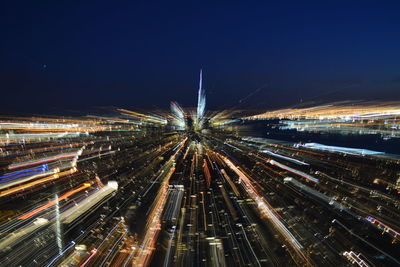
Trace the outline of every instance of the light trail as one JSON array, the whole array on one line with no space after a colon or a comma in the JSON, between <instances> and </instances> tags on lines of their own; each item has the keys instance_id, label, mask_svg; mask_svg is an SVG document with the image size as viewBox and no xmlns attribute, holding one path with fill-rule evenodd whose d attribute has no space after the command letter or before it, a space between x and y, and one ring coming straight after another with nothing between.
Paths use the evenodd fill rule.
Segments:
<instances>
[{"instance_id":1,"label":"light trail","mask_svg":"<svg viewBox=\"0 0 400 267\"><path fill-rule=\"evenodd\" d=\"M84 261L85 262L81 264L80 267L83 267L87 265L96 254L97 253L97 249L92 249L91 252L90 256Z\"/></svg>"},{"instance_id":2,"label":"light trail","mask_svg":"<svg viewBox=\"0 0 400 267\"><path fill-rule=\"evenodd\" d=\"M299 165L305 165L309 166L309 164L302 161L300 161L296 159L285 156L275 153L272 152L268 150L265 149L260 151L263 153L265 153L270 155L273 156L289 161Z\"/></svg>"},{"instance_id":3,"label":"light trail","mask_svg":"<svg viewBox=\"0 0 400 267\"><path fill-rule=\"evenodd\" d=\"M60 150L70 149L76 147L88 145L85 143L71 143L67 145L54 146L41 148L35 148L37 149L32 148L27 150L22 151L19 153L11 154L7 151L2 153L0 148L0 157L4 157L6 158L20 156L30 154L37 154L51 151ZM94 143L92 142L88 142L92 144Z\"/></svg>"},{"instance_id":4,"label":"light trail","mask_svg":"<svg viewBox=\"0 0 400 267\"><path fill-rule=\"evenodd\" d=\"M52 175L35 181L19 186L6 190L0 192L0 197L2 197L15 193L19 191L24 190L39 184L53 180L58 179L65 176L75 173L78 170L74 167L69 170L61 172L56 172Z\"/></svg>"},{"instance_id":5,"label":"light trail","mask_svg":"<svg viewBox=\"0 0 400 267\"><path fill-rule=\"evenodd\" d=\"M61 170L58 168L54 168L54 169L46 171L41 171L35 174L31 174L31 175L18 178L5 181L1 183L0 184L0 190L5 188L9 188L13 186L27 182L33 180L46 176L58 173Z\"/></svg>"},{"instance_id":6,"label":"light trail","mask_svg":"<svg viewBox=\"0 0 400 267\"><path fill-rule=\"evenodd\" d=\"M301 146L312 149L327 151L332 152L337 152L354 155L379 155L386 154L383 152L376 151L365 149L352 148L335 146L331 146L315 143L307 143L300 145Z\"/></svg>"},{"instance_id":7,"label":"light trail","mask_svg":"<svg viewBox=\"0 0 400 267\"><path fill-rule=\"evenodd\" d=\"M47 170L48 172L48 166L47 164L43 164L42 167L38 168L27 169L11 173L4 175L0 177L0 183L4 183L10 181L26 176L44 172ZM13 178L8 178L11 177ZM7 178L9 179L4 179Z\"/></svg>"},{"instance_id":8,"label":"light trail","mask_svg":"<svg viewBox=\"0 0 400 267\"><path fill-rule=\"evenodd\" d=\"M240 194L236 186L231 179L227 174L224 169L221 169L221 172L226 180L229 184L231 186L232 190L236 196L240 196Z\"/></svg>"},{"instance_id":9,"label":"light trail","mask_svg":"<svg viewBox=\"0 0 400 267\"><path fill-rule=\"evenodd\" d=\"M397 117L400 113L400 109L398 103L392 103L381 103L371 104L367 103L363 105L335 105L335 104L319 106L309 108L289 109L283 109L265 113L263 114L247 117L244 119L280 118L299 119L305 118L312 119L335 119L339 118L348 120L355 119L361 119L385 117Z\"/></svg>"},{"instance_id":10,"label":"light trail","mask_svg":"<svg viewBox=\"0 0 400 267\"><path fill-rule=\"evenodd\" d=\"M273 160L266 161L272 165L274 165L286 170L293 173L303 177L310 181L315 183L319 183L319 180L316 178L312 176L301 171L296 170L292 168L278 162L274 160Z\"/></svg>"},{"instance_id":11,"label":"light trail","mask_svg":"<svg viewBox=\"0 0 400 267\"><path fill-rule=\"evenodd\" d=\"M91 208L103 199L111 194L118 189L118 183L114 181L109 181L107 185L100 189L95 193L91 195L81 202L75 206L62 213L61 220L63 223L68 224L72 222L85 213Z\"/></svg>"},{"instance_id":12,"label":"light trail","mask_svg":"<svg viewBox=\"0 0 400 267\"><path fill-rule=\"evenodd\" d=\"M42 142L44 140L60 139L65 138L77 138L81 136L82 135L87 135L86 133L76 132L60 132L62 133L56 132L58 133L41 133L19 134L13 134L15 133L10 134L8 133L4 135L0 135L0 145L6 145L24 143L31 143L31 141L38 141Z\"/></svg>"},{"instance_id":13,"label":"light trail","mask_svg":"<svg viewBox=\"0 0 400 267\"><path fill-rule=\"evenodd\" d=\"M25 214L22 216L18 217L19 220L23 220L27 219L36 214L56 204L56 200L52 200L54 201L50 201L46 204L30 212ZM91 186L91 184L87 183L85 183L80 187L76 189L70 191L62 195L58 198L59 201L63 200L78 192L79 192Z\"/></svg>"},{"instance_id":14,"label":"light trail","mask_svg":"<svg viewBox=\"0 0 400 267\"><path fill-rule=\"evenodd\" d=\"M400 240L400 233L387 225L376 219L371 216L368 216L366 219L372 224L378 228L378 229L383 230L383 233L388 233L395 239L391 242L394 243L396 239L397 240Z\"/></svg>"},{"instance_id":15,"label":"light trail","mask_svg":"<svg viewBox=\"0 0 400 267\"><path fill-rule=\"evenodd\" d=\"M59 254L50 261L46 266L46 267L50 267L51 266L61 257L69 250L74 247L76 243L74 242L76 241L71 241L68 247L63 250L61 254Z\"/></svg>"},{"instance_id":16,"label":"light trail","mask_svg":"<svg viewBox=\"0 0 400 267\"><path fill-rule=\"evenodd\" d=\"M82 150L79 151L74 153L61 154L56 156L44 158L44 159L26 162L22 163L12 164L7 167L11 170L19 168L24 167L41 164L59 160L62 159L74 157L78 157L82 154Z\"/></svg>"},{"instance_id":17,"label":"light trail","mask_svg":"<svg viewBox=\"0 0 400 267\"><path fill-rule=\"evenodd\" d=\"M244 173L240 170L227 158L223 156L216 153L239 177L241 182L243 182L244 188L248 194L256 203L258 208L263 216L265 216L275 227L280 233L288 242L297 254L308 264L310 264L310 261L307 257L302 250L304 248L295 237L279 219L276 215L273 208L255 189L250 181Z\"/></svg>"},{"instance_id":18,"label":"light trail","mask_svg":"<svg viewBox=\"0 0 400 267\"><path fill-rule=\"evenodd\" d=\"M48 168L46 164L42 165L42 167L38 168L36 168L26 169L18 171L11 173L5 174L7 175L0 176L0 179L2 179L12 176L19 174L33 171L42 170Z\"/></svg>"},{"instance_id":19,"label":"light trail","mask_svg":"<svg viewBox=\"0 0 400 267\"><path fill-rule=\"evenodd\" d=\"M154 205L148 217L150 219L146 226L146 233L143 239L141 247L137 248L137 253L132 262L133 266L147 266L153 253L158 234L161 228L161 218L162 212L166 202L169 183L169 179L170 179L175 170L175 167L172 167L164 180L164 181L155 200Z\"/></svg>"},{"instance_id":20,"label":"light trail","mask_svg":"<svg viewBox=\"0 0 400 267\"><path fill-rule=\"evenodd\" d=\"M211 178L210 171L208 167L208 165L206 159L203 159L203 169L205 177L207 188L209 188L211 184Z\"/></svg>"}]
</instances>

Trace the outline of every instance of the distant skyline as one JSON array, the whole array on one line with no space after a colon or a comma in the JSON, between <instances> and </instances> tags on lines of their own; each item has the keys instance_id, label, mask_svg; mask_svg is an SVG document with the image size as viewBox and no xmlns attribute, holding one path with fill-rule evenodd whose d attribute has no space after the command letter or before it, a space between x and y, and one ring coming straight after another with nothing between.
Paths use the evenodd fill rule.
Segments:
<instances>
[{"instance_id":1,"label":"distant skyline","mask_svg":"<svg viewBox=\"0 0 400 267\"><path fill-rule=\"evenodd\" d=\"M1 112L44 112L69 109L80 109L99 106L115 106L129 108L168 108L170 100L175 100L185 107L196 107L199 69L203 69L203 86L207 95L207 106L211 109L225 108L239 104L248 108L269 108L290 106L297 103L317 100L326 102L349 99L384 100L400 100L400 3L396 1L334 1L330 2L314 1L286 1L282 3L217 2L211 1L189 2L148 2L126 1L116 3L107 1L79 2L64 1L44 2L21 1L5 3L0 10L0 20L2 39L0 43L0 64Z\"/></svg>"}]
</instances>

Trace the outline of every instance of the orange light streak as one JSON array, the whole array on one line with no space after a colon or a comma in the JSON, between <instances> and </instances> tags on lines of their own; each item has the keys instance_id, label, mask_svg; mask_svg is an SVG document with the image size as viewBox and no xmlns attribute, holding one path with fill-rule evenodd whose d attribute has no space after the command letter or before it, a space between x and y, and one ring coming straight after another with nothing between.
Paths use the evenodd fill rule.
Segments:
<instances>
[{"instance_id":1,"label":"orange light streak","mask_svg":"<svg viewBox=\"0 0 400 267\"><path fill-rule=\"evenodd\" d=\"M36 214L41 211L50 207L56 204L56 200L53 200L42 206L20 217L17 219L23 220L28 218ZM70 191L64 194L57 199L60 201L86 188L91 186L91 184L87 183L85 183L80 187L76 189Z\"/></svg>"},{"instance_id":2,"label":"orange light streak","mask_svg":"<svg viewBox=\"0 0 400 267\"><path fill-rule=\"evenodd\" d=\"M0 192L0 197L2 197L19 191L22 190L29 188L38 184L53 180L57 179L64 176L69 175L77 171L76 167L71 169L63 172L53 174L53 175L34 181L30 183L19 186Z\"/></svg>"}]
</instances>

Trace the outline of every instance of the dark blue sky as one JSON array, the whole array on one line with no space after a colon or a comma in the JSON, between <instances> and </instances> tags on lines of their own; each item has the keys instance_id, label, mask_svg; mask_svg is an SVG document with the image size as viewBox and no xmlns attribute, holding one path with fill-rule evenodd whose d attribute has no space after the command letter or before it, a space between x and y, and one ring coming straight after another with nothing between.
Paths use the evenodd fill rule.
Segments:
<instances>
[{"instance_id":1,"label":"dark blue sky","mask_svg":"<svg viewBox=\"0 0 400 267\"><path fill-rule=\"evenodd\" d=\"M199 69L204 68L204 85L207 92L208 104L212 109L233 105L261 87L256 93L247 98L246 107L272 107L285 106L312 100L369 99L400 100L400 1L283 1L279 4L265 1L184 1L178 2L128 1L8 1L0 7L1 40L0 45L0 64L1 112L43 112L60 109L78 109L97 106L148 107L167 107L170 100L176 100L184 106L195 106Z\"/></svg>"}]
</instances>

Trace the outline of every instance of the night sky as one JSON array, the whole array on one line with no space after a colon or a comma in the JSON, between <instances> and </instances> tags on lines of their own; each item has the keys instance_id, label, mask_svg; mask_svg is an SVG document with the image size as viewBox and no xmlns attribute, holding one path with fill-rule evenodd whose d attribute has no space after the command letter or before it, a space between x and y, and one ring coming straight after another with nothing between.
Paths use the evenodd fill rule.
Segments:
<instances>
[{"instance_id":1,"label":"night sky","mask_svg":"<svg viewBox=\"0 0 400 267\"><path fill-rule=\"evenodd\" d=\"M204 81L209 108L215 109L233 106L243 99L241 107L256 108L283 107L309 101L331 101L347 99L367 99L400 100L400 1L348 1L278 1L283 4L246 1L190 1L157 3L153 1L23 1L7 1L2 4L0 10L1 39L0 44L0 64L1 112L45 112L103 106L114 106L130 108L167 108L170 100L177 100L183 107L196 105L199 69L203 67Z\"/></svg>"}]
</instances>

